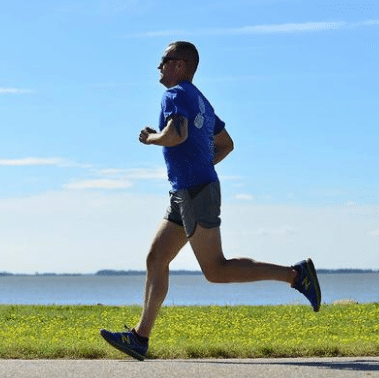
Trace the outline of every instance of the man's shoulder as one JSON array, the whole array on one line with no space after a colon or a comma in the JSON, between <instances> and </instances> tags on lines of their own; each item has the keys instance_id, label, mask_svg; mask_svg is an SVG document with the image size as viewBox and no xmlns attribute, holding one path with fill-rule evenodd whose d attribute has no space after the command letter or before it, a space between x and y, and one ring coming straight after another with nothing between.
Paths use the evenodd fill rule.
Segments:
<instances>
[{"instance_id":1,"label":"man's shoulder","mask_svg":"<svg viewBox=\"0 0 379 378\"><path fill-rule=\"evenodd\" d=\"M177 86L166 89L166 90L163 95L163 98L174 98L181 95L185 94L186 91L180 86L178 84Z\"/></svg>"},{"instance_id":2,"label":"man's shoulder","mask_svg":"<svg viewBox=\"0 0 379 378\"><path fill-rule=\"evenodd\" d=\"M173 87L167 89L165 93L170 94L183 94L190 93L197 90L196 89L196 88L191 82L185 81L183 82L182 82Z\"/></svg>"},{"instance_id":3,"label":"man's shoulder","mask_svg":"<svg viewBox=\"0 0 379 378\"><path fill-rule=\"evenodd\" d=\"M179 101L188 101L188 100L191 96L193 92L192 92L190 87L182 83L179 83L179 84L173 87L167 89L164 93L162 98L162 102Z\"/></svg>"}]
</instances>

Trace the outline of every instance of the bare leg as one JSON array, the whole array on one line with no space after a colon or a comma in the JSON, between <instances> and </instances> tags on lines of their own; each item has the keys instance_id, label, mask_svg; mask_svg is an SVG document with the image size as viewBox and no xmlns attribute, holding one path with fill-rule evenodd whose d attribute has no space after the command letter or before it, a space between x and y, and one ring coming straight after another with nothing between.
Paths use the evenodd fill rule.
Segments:
<instances>
[{"instance_id":1,"label":"bare leg","mask_svg":"<svg viewBox=\"0 0 379 378\"><path fill-rule=\"evenodd\" d=\"M161 306L167 294L169 281L169 265L186 243L188 241L183 228L170 221L163 220L159 228L151 245L147 260L147 274L145 288L145 295L142 315L139 323L135 328L136 332L143 337L149 337L156 318L159 312Z\"/></svg>"},{"instance_id":2,"label":"bare leg","mask_svg":"<svg viewBox=\"0 0 379 378\"><path fill-rule=\"evenodd\" d=\"M223 254L221 244L220 228L215 228L207 229L197 224L196 231L190 239L191 246L205 276L209 281L221 283L234 282L250 282L264 280L274 280L286 282L293 285L298 273L291 267L276 265L267 263L257 262L251 259L246 258L226 259Z\"/></svg>"}]
</instances>

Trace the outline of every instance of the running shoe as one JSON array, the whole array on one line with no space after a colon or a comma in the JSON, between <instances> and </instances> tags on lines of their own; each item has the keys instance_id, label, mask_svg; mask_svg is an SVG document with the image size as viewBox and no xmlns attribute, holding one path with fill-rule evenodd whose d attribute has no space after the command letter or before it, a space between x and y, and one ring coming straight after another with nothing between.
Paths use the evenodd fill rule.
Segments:
<instances>
[{"instance_id":1,"label":"running shoe","mask_svg":"<svg viewBox=\"0 0 379 378\"><path fill-rule=\"evenodd\" d=\"M315 312L319 312L321 301L321 293L319 284L315 268L311 259L308 259L300 262L293 267L298 273L298 278L296 283L293 287L305 296L310 302Z\"/></svg>"},{"instance_id":2,"label":"running shoe","mask_svg":"<svg viewBox=\"0 0 379 378\"><path fill-rule=\"evenodd\" d=\"M121 351L125 353L138 360L142 361L145 359L148 348L148 343L144 344L139 343L136 338L132 331L113 333L102 328L100 331L101 336L111 345Z\"/></svg>"}]
</instances>

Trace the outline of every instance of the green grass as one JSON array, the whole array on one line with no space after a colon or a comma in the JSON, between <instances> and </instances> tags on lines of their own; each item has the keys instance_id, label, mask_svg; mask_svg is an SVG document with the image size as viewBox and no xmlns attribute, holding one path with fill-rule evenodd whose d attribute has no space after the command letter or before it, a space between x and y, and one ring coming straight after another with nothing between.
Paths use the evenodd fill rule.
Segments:
<instances>
[{"instance_id":1,"label":"green grass","mask_svg":"<svg viewBox=\"0 0 379 378\"><path fill-rule=\"evenodd\" d=\"M232 358L322 356L379 356L379 303L365 304L337 305L324 305L319 313L314 313L309 306L294 305L288 306L209 306L163 307L154 329L150 344L149 358L215 358L219 357ZM92 359L101 358L126 358L126 356L108 345L99 335L99 329L104 328L115 331L121 330L125 322L131 326L136 325L142 309L137 306L118 307L106 306L48 306L0 305L0 358L21 358L25 359L46 358Z\"/></svg>"}]
</instances>

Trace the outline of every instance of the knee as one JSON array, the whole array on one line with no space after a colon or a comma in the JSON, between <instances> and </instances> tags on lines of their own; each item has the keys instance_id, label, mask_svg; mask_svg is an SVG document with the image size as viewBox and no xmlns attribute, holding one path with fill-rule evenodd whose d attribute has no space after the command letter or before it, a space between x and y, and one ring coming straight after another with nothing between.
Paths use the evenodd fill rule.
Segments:
<instances>
[{"instance_id":1,"label":"knee","mask_svg":"<svg viewBox=\"0 0 379 378\"><path fill-rule=\"evenodd\" d=\"M224 262L220 262L211 266L202 267L202 270L204 275L207 280L208 281L212 283L225 283L229 282L225 269L225 264Z\"/></svg>"},{"instance_id":2,"label":"knee","mask_svg":"<svg viewBox=\"0 0 379 378\"><path fill-rule=\"evenodd\" d=\"M153 242L148 253L146 260L146 264L147 270L159 270L162 268L166 269L169 265L170 261L167 261L166 255L158 243Z\"/></svg>"},{"instance_id":3,"label":"knee","mask_svg":"<svg viewBox=\"0 0 379 378\"><path fill-rule=\"evenodd\" d=\"M146 260L146 264L147 270L154 269L156 268L160 261L157 251L153 248L151 248L147 256Z\"/></svg>"}]
</instances>

